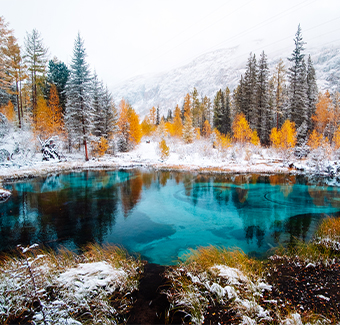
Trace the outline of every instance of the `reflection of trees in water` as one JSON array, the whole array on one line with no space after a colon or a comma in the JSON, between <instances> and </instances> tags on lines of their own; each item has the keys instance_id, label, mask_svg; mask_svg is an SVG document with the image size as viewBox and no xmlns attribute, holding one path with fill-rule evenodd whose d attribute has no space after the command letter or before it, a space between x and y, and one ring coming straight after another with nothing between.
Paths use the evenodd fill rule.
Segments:
<instances>
[{"instance_id":1,"label":"reflection of trees in water","mask_svg":"<svg viewBox=\"0 0 340 325\"><path fill-rule=\"evenodd\" d=\"M73 241L79 248L89 242L102 242L107 233L108 228L115 222L115 216L117 208L118 193L116 186L106 187L91 186L91 182L86 183L84 182L88 176L79 173L77 176L79 182L86 184L85 187L67 188L62 190L40 193L20 192L14 191L11 199L6 206L2 206L0 224L1 245L5 244L14 248L19 243L24 245L31 244L35 242L43 243L52 247L65 243Z\"/></svg>"},{"instance_id":2,"label":"reflection of trees in water","mask_svg":"<svg viewBox=\"0 0 340 325\"><path fill-rule=\"evenodd\" d=\"M280 174L278 175L273 175L269 176L269 179L270 185L275 186L277 185L280 186L280 191L283 193L284 197L288 197L289 195L293 190L294 185L296 182L296 176L292 175L288 175Z\"/></svg>"},{"instance_id":3,"label":"reflection of trees in water","mask_svg":"<svg viewBox=\"0 0 340 325\"><path fill-rule=\"evenodd\" d=\"M135 206L139 201L141 199L141 195L143 183L143 180L142 175L140 171L134 171L134 174L124 182L120 184L120 189L122 208L123 208L124 216L127 217L130 212Z\"/></svg>"},{"instance_id":4,"label":"reflection of trees in water","mask_svg":"<svg viewBox=\"0 0 340 325\"><path fill-rule=\"evenodd\" d=\"M251 243L254 237L255 238L256 238L258 247L261 248L263 244L265 235L265 231L258 226L251 225L253 226L248 226L245 230L245 235L248 245L250 241Z\"/></svg>"},{"instance_id":5,"label":"reflection of trees in water","mask_svg":"<svg viewBox=\"0 0 340 325\"><path fill-rule=\"evenodd\" d=\"M308 187L308 192L313 201L313 203L317 206L330 206L338 208L340 207L340 200L339 193L337 188L327 188L329 187L324 188L318 187L316 188L312 187Z\"/></svg>"},{"instance_id":6,"label":"reflection of trees in water","mask_svg":"<svg viewBox=\"0 0 340 325\"><path fill-rule=\"evenodd\" d=\"M305 214L303 215L297 215L289 218L284 224L284 229L285 233L289 234L288 245L288 247L292 247L296 244L297 240L301 239L304 241L306 240L309 229L311 224L312 218L312 214Z\"/></svg>"}]
</instances>

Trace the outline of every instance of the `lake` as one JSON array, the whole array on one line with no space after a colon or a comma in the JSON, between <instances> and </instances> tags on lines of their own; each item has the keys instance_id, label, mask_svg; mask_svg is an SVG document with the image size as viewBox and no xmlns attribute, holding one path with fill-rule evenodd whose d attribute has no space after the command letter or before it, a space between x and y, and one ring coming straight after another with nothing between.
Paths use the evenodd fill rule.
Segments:
<instances>
[{"instance_id":1,"label":"lake","mask_svg":"<svg viewBox=\"0 0 340 325\"><path fill-rule=\"evenodd\" d=\"M11 190L13 195L5 202L0 203L0 252L15 248L19 244L26 245L36 243L56 249L62 246L77 251L88 243L115 244L125 247L130 253L137 253L150 262L166 265L173 264L187 253L190 248L211 245L240 248L247 253L258 256L281 244L293 244L298 239L309 240L321 219L327 215L337 214L340 209L340 192L338 187L326 186L321 179L309 179L302 176L280 175L265 176L261 175L218 175L183 172L155 171L147 169L89 171L68 173L22 181L4 183L4 188Z\"/></svg>"}]
</instances>

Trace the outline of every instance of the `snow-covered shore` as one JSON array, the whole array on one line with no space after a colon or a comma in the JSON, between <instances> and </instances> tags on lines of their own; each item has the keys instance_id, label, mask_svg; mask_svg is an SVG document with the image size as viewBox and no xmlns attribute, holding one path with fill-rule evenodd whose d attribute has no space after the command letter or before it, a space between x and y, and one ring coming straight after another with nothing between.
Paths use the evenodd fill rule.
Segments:
<instances>
[{"instance_id":1,"label":"snow-covered shore","mask_svg":"<svg viewBox=\"0 0 340 325\"><path fill-rule=\"evenodd\" d=\"M190 145L177 141L169 142L170 152L169 157L163 161L161 160L157 141L147 141L143 140L134 150L124 153L117 153L114 155L106 155L100 158L93 158L86 162L82 153L70 154L66 155L67 161L62 162L54 161L42 161L41 154L36 154L28 164L15 164L0 168L0 188L3 181L29 178L63 172L69 172L78 170L95 169L133 168L139 167L183 171L190 171L212 173L251 173L274 174L282 173L289 174L318 174L326 176L330 174L337 176L337 162L331 160L322 162L322 166L313 166L309 159L298 159L292 156L288 159L283 160L280 154L272 149L253 147L243 147L233 146L223 153L214 148L205 141L196 141Z\"/></svg>"}]
</instances>

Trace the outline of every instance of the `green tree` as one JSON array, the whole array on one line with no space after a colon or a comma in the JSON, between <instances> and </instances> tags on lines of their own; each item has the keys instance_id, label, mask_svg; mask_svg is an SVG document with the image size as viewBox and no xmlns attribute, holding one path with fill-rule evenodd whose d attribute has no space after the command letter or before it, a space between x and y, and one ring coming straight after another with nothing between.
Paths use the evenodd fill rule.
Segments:
<instances>
[{"instance_id":1,"label":"green tree","mask_svg":"<svg viewBox=\"0 0 340 325\"><path fill-rule=\"evenodd\" d=\"M70 69L70 76L66 86L66 97L67 97L65 118L70 140L74 142L78 141L84 145L85 153L85 160L89 161L87 143L93 127L93 111L91 91L92 87L92 80L89 68L86 62L86 53L83 40L81 38L79 33L75 41L72 61Z\"/></svg>"},{"instance_id":2,"label":"green tree","mask_svg":"<svg viewBox=\"0 0 340 325\"><path fill-rule=\"evenodd\" d=\"M53 84L56 86L59 96L60 100L60 104L64 113L65 113L66 101L66 91L65 93L66 84L68 80L70 73L70 72L67 66L63 62L59 61L55 58L54 59L49 61L48 66L47 81L50 85Z\"/></svg>"},{"instance_id":3,"label":"green tree","mask_svg":"<svg viewBox=\"0 0 340 325\"><path fill-rule=\"evenodd\" d=\"M289 85L289 94L288 117L292 122L294 122L297 130L298 142L301 143L306 139L308 127L307 122L308 117L307 108L307 74L303 51L304 51L304 44L301 32L301 28L299 24L294 40L295 44L295 48L291 56L288 60L292 63L291 67L288 69Z\"/></svg>"}]
</instances>

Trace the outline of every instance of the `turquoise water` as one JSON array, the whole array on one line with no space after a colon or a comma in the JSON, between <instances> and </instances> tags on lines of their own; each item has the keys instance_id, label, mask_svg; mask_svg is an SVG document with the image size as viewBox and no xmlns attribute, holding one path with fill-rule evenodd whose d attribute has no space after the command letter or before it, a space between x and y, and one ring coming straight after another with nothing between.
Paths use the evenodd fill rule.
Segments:
<instances>
[{"instance_id":1,"label":"turquoise water","mask_svg":"<svg viewBox=\"0 0 340 325\"><path fill-rule=\"evenodd\" d=\"M231 247L239 247L247 253L258 255L280 244L292 243L298 238L306 240L310 238L319 222L325 215L336 214L340 209L340 192L338 187L325 186L321 180L309 180L301 176L217 175L219 176L174 172L160 172L134 169L136 170L92 171L56 175L45 178L37 178L26 181L5 184L5 188L12 191L12 197L4 203L0 203L0 251L11 249L18 244L24 245L37 243L49 246L55 249L62 246L76 250L91 242L103 244L108 243L122 245L131 253L136 252L149 261L161 264L172 264L187 253L190 248L212 245Z\"/></svg>"}]
</instances>

